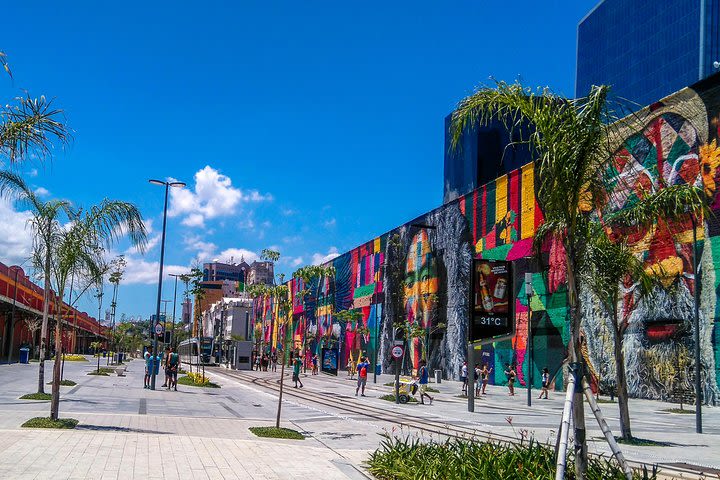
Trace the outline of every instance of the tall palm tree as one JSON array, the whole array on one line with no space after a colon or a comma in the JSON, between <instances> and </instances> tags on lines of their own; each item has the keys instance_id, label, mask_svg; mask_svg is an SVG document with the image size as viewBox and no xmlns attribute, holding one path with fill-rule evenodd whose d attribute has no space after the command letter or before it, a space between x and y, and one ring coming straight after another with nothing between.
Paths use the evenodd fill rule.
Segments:
<instances>
[{"instance_id":1,"label":"tall palm tree","mask_svg":"<svg viewBox=\"0 0 720 480\"><path fill-rule=\"evenodd\" d=\"M58 419L59 407L60 360L63 348L61 335L62 307L68 281L71 277L93 281L103 276L105 272L103 257L105 252L101 247L109 247L126 234L133 246L143 253L146 243L146 230L139 210L130 203L105 199L98 205L72 215L69 228L58 227L50 241L40 253L44 256L37 257L37 261L45 263L50 258L52 282L56 292L56 311L60 311L55 330L56 360L54 364L51 406L51 419Z\"/></svg>"},{"instance_id":2,"label":"tall palm tree","mask_svg":"<svg viewBox=\"0 0 720 480\"><path fill-rule=\"evenodd\" d=\"M41 263L35 266L41 274L44 280L43 313L40 340L40 357L38 387L38 393L44 393L44 373L48 334L48 323L51 300L51 258L49 247L62 229L61 221L71 218L76 214L67 200L54 200L42 201L24 181L21 177L11 171L0 171L0 197L15 199L21 208L28 208L32 216L29 221L33 236L33 255L35 263Z\"/></svg>"},{"instance_id":3,"label":"tall palm tree","mask_svg":"<svg viewBox=\"0 0 720 480\"><path fill-rule=\"evenodd\" d=\"M546 89L528 89L517 83L497 82L494 88L483 87L461 101L453 113L451 122L452 148L457 148L464 133L477 124L485 125L497 118L509 128L523 134L521 126L529 123L530 129L521 141L529 145L535 156L535 171L538 178L536 197L545 218L535 233L535 251L539 255L542 244L548 240L554 241L564 252L570 322L569 361L582 363L581 342L580 274L583 270L593 232L589 210L600 206L605 199L606 184L603 177L614 156L612 139L621 135L638 120L636 115L620 119L621 106L608 102L609 86L594 86L587 96L572 100L561 97ZM672 186L647 195L634 206L604 220L629 225L635 225L654 221L660 213L670 215L702 210L705 200L700 189L689 186ZM573 406L576 478L583 479L587 468L587 448L582 391L576 390Z\"/></svg>"}]
</instances>

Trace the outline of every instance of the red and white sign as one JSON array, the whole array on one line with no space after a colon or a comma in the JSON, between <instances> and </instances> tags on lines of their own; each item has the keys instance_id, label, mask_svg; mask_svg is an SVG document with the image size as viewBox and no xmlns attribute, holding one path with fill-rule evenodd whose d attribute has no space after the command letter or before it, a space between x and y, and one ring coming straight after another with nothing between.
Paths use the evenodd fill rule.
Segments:
<instances>
[{"instance_id":1,"label":"red and white sign","mask_svg":"<svg viewBox=\"0 0 720 480\"><path fill-rule=\"evenodd\" d=\"M402 346L397 345L392 348L391 353L391 354L393 358L398 359L402 358L404 353L404 350Z\"/></svg>"}]
</instances>

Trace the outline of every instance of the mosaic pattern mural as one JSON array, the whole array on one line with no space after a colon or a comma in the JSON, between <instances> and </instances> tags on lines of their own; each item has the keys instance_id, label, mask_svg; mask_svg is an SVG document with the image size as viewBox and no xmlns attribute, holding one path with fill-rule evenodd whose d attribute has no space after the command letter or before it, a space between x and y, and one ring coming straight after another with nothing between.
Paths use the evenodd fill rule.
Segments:
<instances>
[{"instance_id":1,"label":"mosaic pattern mural","mask_svg":"<svg viewBox=\"0 0 720 480\"><path fill-rule=\"evenodd\" d=\"M398 326L411 333L403 364L406 373L416 368L420 359L426 358L431 369L442 369L446 377L457 378L464 359L468 320L469 275L472 257L514 261L514 304L517 335L511 340L484 346L479 358L492 369L492 383L504 383L506 365L515 365L520 385L525 385L532 367L535 387L539 387L541 370L548 366L556 386L561 386L569 336L565 284L559 245L549 244L545 253L549 269L540 273L531 252L534 233L544 218L535 198L536 177L531 163L333 259L335 275L306 286L295 280L289 282L293 303L292 321L276 322L276 310L268 299L255 303L263 344L275 348L291 340L295 349L306 351L308 359L325 347L338 347L341 367L365 354L390 372L390 347ZM692 326L694 289L700 290L702 373L707 401L717 403L720 354L719 309L720 277L716 273L720 260L720 202L716 189L720 176L720 88L716 80L695 85L649 107L616 140L614 161L606 174L608 198L598 217L632 205L648 193L675 184L700 185L711 199L713 215L700 219L695 234L698 240L699 283L692 267L693 226L690 218L673 223L660 219L649 229L610 233L625 236L651 273L661 276L662 282L652 302L639 298L634 285L624 285L620 311L628 327L624 343L630 394L635 397L666 398L674 387L691 385L694 362L692 355ZM609 323L593 294L581 291L588 359L597 387L610 389L615 378ZM521 291L524 272L533 272L534 295L528 300ZM534 364L528 365L527 322L531 320L534 333ZM310 290L304 302L297 299L296 293L304 288ZM341 312L355 312L351 319Z\"/></svg>"}]
</instances>

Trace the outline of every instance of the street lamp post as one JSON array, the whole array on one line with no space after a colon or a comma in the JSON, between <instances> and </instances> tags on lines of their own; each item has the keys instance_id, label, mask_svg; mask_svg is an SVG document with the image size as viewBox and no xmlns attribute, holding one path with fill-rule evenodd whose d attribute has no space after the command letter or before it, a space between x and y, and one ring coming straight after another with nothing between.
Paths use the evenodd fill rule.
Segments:
<instances>
[{"instance_id":1,"label":"street lamp post","mask_svg":"<svg viewBox=\"0 0 720 480\"><path fill-rule=\"evenodd\" d=\"M174 335L176 312L177 288L177 284L178 278L187 274L172 274L172 273L168 275L175 278L174 291L173 300L172 327L170 341L171 346L174 345L175 335Z\"/></svg>"},{"instance_id":2,"label":"street lamp post","mask_svg":"<svg viewBox=\"0 0 720 480\"><path fill-rule=\"evenodd\" d=\"M166 228L168 196L169 188L174 187L181 188L187 185L183 182L176 181L169 182L150 178L149 182L156 185L161 185L165 187L163 219L163 224L161 238L161 245L158 282L158 289L156 307L156 320L155 327L159 323L160 313L160 307L162 291L163 268ZM155 390L156 378L156 373L155 362L152 362L151 390ZM154 339L153 346L153 355L157 358L158 354L157 350L158 346L158 336L156 332L153 332Z\"/></svg>"},{"instance_id":3,"label":"street lamp post","mask_svg":"<svg viewBox=\"0 0 720 480\"><path fill-rule=\"evenodd\" d=\"M697 220L694 212L691 216L693 231L693 246L692 257L694 280L694 348L695 366L694 370L695 376L696 433L702 433L702 403L701 372L700 330L699 313L699 285L700 287L697 256Z\"/></svg>"}]
</instances>

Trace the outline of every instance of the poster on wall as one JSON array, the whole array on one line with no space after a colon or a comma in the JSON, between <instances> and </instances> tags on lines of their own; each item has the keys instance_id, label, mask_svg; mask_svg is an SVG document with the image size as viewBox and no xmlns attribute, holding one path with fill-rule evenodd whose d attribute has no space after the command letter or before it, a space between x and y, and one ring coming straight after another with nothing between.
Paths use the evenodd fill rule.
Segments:
<instances>
[{"instance_id":1,"label":"poster on wall","mask_svg":"<svg viewBox=\"0 0 720 480\"><path fill-rule=\"evenodd\" d=\"M496 341L511 337L514 333L515 324L512 313L511 302L513 288L512 286L511 263L507 261L476 259L473 262L471 281L471 319L469 331L469 342Z\"/></svg>"},{"instance_id":2,"label":"poster on wall","mask_svg":"<svg viewBox=\"0 0 720 480\"><path fill-rule=\"evenodd\" d=\"M322 372L333 375L337 376L338 372L338 349L332 348L322 348L322 359L321 368Z\"/></svg>"}]
</instances>

